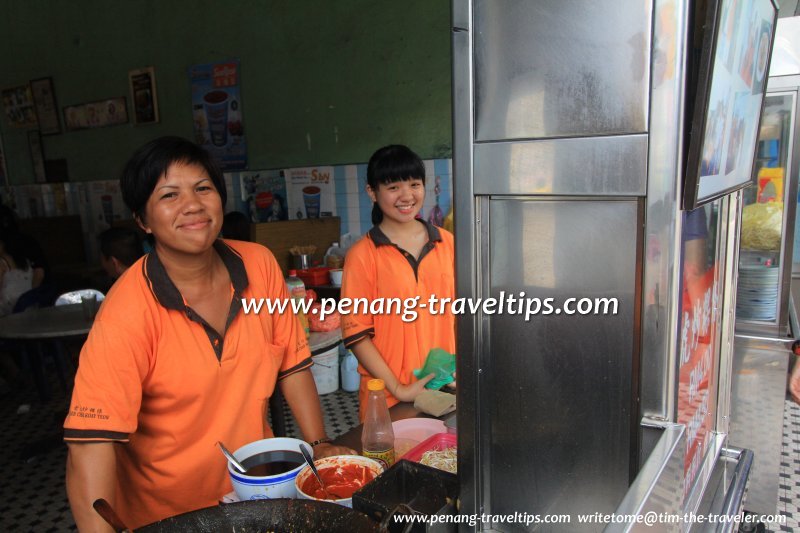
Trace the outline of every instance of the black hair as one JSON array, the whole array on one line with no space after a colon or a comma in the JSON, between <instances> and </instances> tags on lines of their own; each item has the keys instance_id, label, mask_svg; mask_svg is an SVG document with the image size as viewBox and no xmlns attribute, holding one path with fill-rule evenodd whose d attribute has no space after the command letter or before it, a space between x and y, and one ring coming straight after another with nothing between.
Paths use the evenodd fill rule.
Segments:
<instances>
[{"instance_id":1,"label":"black hair","mask_svg":"<svg viewBox=\"0 0 800 533\"><path fill-rule=\"evenodd\" d=\"M224 215L222 229L223 238L245 241L250 241L250 221L244 213L237 211L233 211Z\"/></svg>"},{"instance_id":2,"label":"black hair","mask_svg":"<svg viewBox=\"0 0 800 533\"><path fill-rule=\"evenodd\" d=\"M26 251L25 238L22 234L17 231L9 231L4 229L0 229L0 237L5 253L12 257L17 269L25 270L31 262Z\"/></svg>"},{"instance_id":3,"label":"black hair","mask_svg":"<svg viewBox=\"0 0 800 533\"><path fill-rule=\"evenodd\" d=\"M99 236L100 249L102 254L107 258L115 258L128 268L144 254L142 240L136 231L128 228L118 227L112 227L102 232Z\"/></svg>"},{"instance_id":4,"label":"black hair","mask_svg":"<svg viewBox=\"0 0 800 533\"><path fill-rule=\"evenodd\" d=\"M206 171L220 196L223 209L225 204L227 195L222 172L205 149L183 138L174 136L167 136L150 141L135 152L125 165L120 180L120 185L124 201L135 217L143 221L145 206L158 181L167 171L173 163L200 165Z\"/></svg>"},{"instance_id":5,"label":"black hair","mask_svg":"<svg viewBox=\"0 0 800 533\"><path fill-rule=\"evenodd\" d=\"M369 161L367 169L367 183L375 192L379 186L399 181L407 181L411 179L420 179L425 185L425 167L419 156L405 145L388 145L374 152ZM376 201L373 206L372 213L372 225L379 225L383 218L383 214Z\"/></svg>"},{"instance_id":6,"label":"black hair","mask_svg":"<svg viewBox=\"0 0 800 533\"><path fill-rule=\"evenodd\" d=\"M0 232L4 232L19 233L17 215L14 210L3 204L0 207Z\"/></svg>"}]
</instances>

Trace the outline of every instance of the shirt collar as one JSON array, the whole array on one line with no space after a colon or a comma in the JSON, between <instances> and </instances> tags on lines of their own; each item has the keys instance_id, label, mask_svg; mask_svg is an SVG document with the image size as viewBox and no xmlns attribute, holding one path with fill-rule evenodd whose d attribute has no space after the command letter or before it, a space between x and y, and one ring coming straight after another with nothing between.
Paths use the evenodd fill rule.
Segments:
<instances>
[{"instance_id":1,"label":"shirt collar","mask_svg":"<svg viewBox=\"0 0 800 533\"><path fill-rule=\"evenodd\" d=\"M377 224L368 231L368 234L371 239L377 246L384 245L394 245L384 233ZM416 219L425 226L428 233L429 242L437 242L442 240L439 228L421 219Z\"/></svg>"},{"instance_id":2,"label":"shirt collar","mask_svg":"<svg viewBox=\"0 0 800 533\"><path fill-rule=\"evenodd\" d=\"M165 308L183 311L186 309L183 298L166 271L155 250L146 256L143 265L144 275L156 300ZM213 245L214 249L218 254L227 270L236 295L240 296L248 286L249 282L243 260L237 252L218 238Z\"/></svg>"}]
</instances>

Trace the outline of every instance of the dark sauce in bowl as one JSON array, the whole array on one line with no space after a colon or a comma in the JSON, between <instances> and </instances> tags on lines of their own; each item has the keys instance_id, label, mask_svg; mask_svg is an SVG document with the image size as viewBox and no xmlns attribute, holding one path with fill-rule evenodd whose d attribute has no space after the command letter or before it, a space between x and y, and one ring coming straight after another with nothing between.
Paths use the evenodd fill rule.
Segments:
<instances>
[{"instance_id":1,"label":"dark sauce in bowl","mask_svg":"<svg viewBox=\"0 0 800 533\"><path fill-rule=\"evenodd\" d=\"M304 464L305 462L302 455L298 452L285 450L272 451L262 452L240 461L247 470L245 475L257 477L274 476L286 473Z\"/></svg>"}]
</instances>

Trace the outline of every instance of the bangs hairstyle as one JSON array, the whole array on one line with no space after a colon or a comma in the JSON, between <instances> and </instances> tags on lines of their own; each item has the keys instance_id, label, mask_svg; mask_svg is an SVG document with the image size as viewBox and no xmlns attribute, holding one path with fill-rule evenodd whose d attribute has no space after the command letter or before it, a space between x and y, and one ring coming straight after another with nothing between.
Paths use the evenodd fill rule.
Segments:
<instances>
[{"instance_id":1,"label":"bangs hairstyle","mask_svg":"<svg viewBox=\"0 0 800 533\"><path fill-rule=\"evenodd\" d=\"M425 167L419 156L405 145L389 145L377 150L370 158L367 169L367 183L373 190L377 190L378 186L400 181L407 181L411 179L421 179L424 188L425 182ZM371 216L373 225L378 225L383 219L383 214L377 203L374 203Z\"/></svg>"},{"instance_id":2,"label":"bangs hairstyle","mask_svg":"<svg viewBox=\"0 0 800 533\"><path fill-rule=\"evenodd\" d=\"M153 140L141 147L133 154L124 167L120 180L120 187L125 204L138 219L143 220L145 206L159 179L163 177L172 164L195 164L201 166L207 173L221 198L221 202L224 210L227 193L222 172L212 160L208 152L199 146L181 137L168 136Z\"/></svg>"}]
</instances>

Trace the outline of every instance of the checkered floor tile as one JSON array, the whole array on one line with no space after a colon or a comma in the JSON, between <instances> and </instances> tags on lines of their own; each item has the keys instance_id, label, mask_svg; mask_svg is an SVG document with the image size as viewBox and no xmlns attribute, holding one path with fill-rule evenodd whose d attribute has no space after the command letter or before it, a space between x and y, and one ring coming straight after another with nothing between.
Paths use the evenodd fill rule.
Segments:
<instances>
[{"instance_id":1,"label":"checkered floor tile","mask_svg":"<svg viewBox=\"0 0 800 533\"><path fill-rule=\"evenodd\" d=\"M766 524L768 531L795 531L800 532L800 407L789 398L785 401L783 437L780 460L780 470L778 484L778 500L777 505L778 511L785 520L784 524L772 523Z\"/></svg>"}]
</instances>

